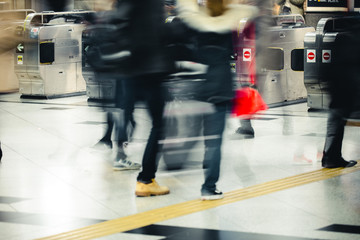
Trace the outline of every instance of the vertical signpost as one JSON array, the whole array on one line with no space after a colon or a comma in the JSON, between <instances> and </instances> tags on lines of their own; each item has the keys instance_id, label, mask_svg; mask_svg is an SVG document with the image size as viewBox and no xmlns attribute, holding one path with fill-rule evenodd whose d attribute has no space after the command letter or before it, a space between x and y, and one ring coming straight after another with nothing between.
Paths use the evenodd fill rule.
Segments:
<instances>
[{"instance_id":1,"label":"vertical signpost","mask_svg":"<svg viewBox=\"0 0 360 240\"><path fill-rule=\"evenodd\" d=\"M348 15L349 11L353 11L354 7L354 0L307 0L306 2L307 8L306 6L306 11L305 18L307 25L312 26L316 28L317 25L320 19L325 18L327 18L337 16L344 16Z\"/></svg>"}]
</instances>

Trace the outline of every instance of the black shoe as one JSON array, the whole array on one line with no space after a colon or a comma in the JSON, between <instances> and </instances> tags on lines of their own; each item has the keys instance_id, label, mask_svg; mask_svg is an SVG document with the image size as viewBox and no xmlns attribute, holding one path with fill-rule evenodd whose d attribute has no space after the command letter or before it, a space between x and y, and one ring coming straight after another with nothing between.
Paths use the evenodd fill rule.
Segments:
<instances>
[{"instance_id":1,"label":"black shoe","mask_svg":"<svg viewBox=\"0 0 360 240\"><path fill-rule=\"evenodd\" d=\"M322 167L327 168L338 168L342 167L343 168L352 167L356 165L357 163L357 162L353 160L347 161L342 158L341 158L338 160L334 160L324 159L323 157L322 162Z\"/></svg>"},{"instance_id":2,"label":"black shoe","mask_svg":"<svg viewBox=\"0 0 360 240\"><path fill-rule=\"evenodd\" d=\"M236 131L237 134L247 135L245 136L249 138L254 138L254 132L253 128L247 129L248 128L239 127Z\"/></svg>"}]
</instances>

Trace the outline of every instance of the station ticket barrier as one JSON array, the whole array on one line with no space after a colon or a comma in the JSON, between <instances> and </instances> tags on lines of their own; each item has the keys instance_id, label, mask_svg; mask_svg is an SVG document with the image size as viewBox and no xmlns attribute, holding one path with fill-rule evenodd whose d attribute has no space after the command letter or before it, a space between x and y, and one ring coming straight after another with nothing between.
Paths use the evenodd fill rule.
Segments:
<instances>
[{"instance_id":1,"label":"station ticket barrier","mask_svg":"<svg viewBox=\"0 0 360 240\"><path fill-rule=\"evenodd\" d=\"M83 55L82 75L86 83L86 94L88 98L88 101L93 101L110 102L115 99L116 93L116 85L118 81L121 76L119 74L108 72L101 72L95 73L92 67L88 63L86 51L88 50L88 46L94 43L88 42L92 40L90 36L91 34L91 29L90 32L87 30L92 28L84 28L82 35L82 39L83 49L82 47Z\"/></svg>"},{"instance_id":2,"label":"station ticket barrier","mask_svg":"<svg viewBox=\"0 0 360 240\"><path fill-rule=\"evenodd\" d=\"M94 72L88 71L83 71L83 76L86 82L86 94L88 97L90 101L95 100L95 101L100 100L110 101L114 99L115 98L116 90L116 84L117 82L116 77L112 76L103 76L99 75L95 76Z\"/></svg>"},{"instance_id":3,"label":"station ticket barrier","mask_svg":"<svg viewBox=\"0 0 360 240\"><path fill-rule=\"evenodd\" d=\"M299 54L297 50L302 48L301 55L303 52L305 34L316 31L313 27L308 27L305 23L304 18L300 15L281 15L277 16L272 16L268 21L269 25L262 34L261 37L255 36L255 31L250 32L246 30L252 25L245 20L240 24L239 31L235 37L235 49L237 56L235 61L236 77L240 87L249 84L255 83L259 92L267 104L282 104L286 102L306 101L306 91L303 80L304 73L293 69L292 64L293 58ZM254 79L254 73L256 73L256 79Z\"/></svg>"},{"instance_id":4,"label":"station ticket barrier","mask_svg":"<svg viewBox=\"0 0 360 240\"><path fill-rule=\"evenodd\" d=\"M23 32L22 31L24 43L18 43L23 46L21 51L16 51L15 58L15 72L19 81L19 91L22 97L42 97L49 98L81 94L85 94L85 82L82 73L82 43L81 38L82 32L85 27L85 20L90 11L73 11L71 12L46 12L29 14L25 20Z\"/></svg>"},{"instance_id":5,"label":"station ticket barrier","mask_svg":"<svg viewBox=\"0 0 360 240\"><path fill-rule=\"evenodd\" d=\"M115 99L117 78L120 77L115 74L109 74L103 73L95 74L93 70L87 62L85 57L83 57L82 74L86 84L86 94L89 101L110 101ZM82 42L84 43L83 52L86 48L86 43Z\"/></svg>"},{"instance_id":6,"label":"station ticket barrier","mask_svg":"<svg viewBox=\"0 0 360 240\"><path fill-rule=\"evenodd\" d=\"M0 92L2 93L17 92L19 89L19 83L14 71L14 53L13 48L18 46L12 42L16 41L17 36L16 33L18 27L23 27L26 16L31 13L35 13L35 11L31 9L19 9L17 10L6 10L0 11L0 45L1 43L0 52L0 74L1 78L0 83Z\"/></svg>"},{"instance_id":7,"label":"station ticket barrier","mask_svg":"<svg viewBox=\"0 0 360 240\"><path fill-rule=\"evenodd\" d=\"M344 17L324 18L319 21L315 32L307 33L304 40L304 81L307 92L307 104L310 109L328 109L331 99L328 90L328 81L321 73L325 71L330 66L333 61L333 51L336 46L335 41L340 35L349 31L349 27L360 26L360 16L352 16L350 17ZM345 80L343 84L346 84Z\"/></svg>"}]
</instances>

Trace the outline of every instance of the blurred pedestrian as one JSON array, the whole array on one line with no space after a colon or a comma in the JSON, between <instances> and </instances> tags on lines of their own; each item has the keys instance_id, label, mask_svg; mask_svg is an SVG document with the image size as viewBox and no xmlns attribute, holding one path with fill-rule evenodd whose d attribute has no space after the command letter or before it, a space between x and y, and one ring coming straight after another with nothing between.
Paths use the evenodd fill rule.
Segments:
<instances>
[{"instance_id":1,"label":"blurred pedestrian","mask_svg":"<svg viewBox=\"0 0 360 240\"><path fill-rule=\"evenodd\" d=\"M128 133L129 127L131 132L135 126L135 122L132 115L133 107L129 113L129 116L125 116L125 107L126 83L126 77L123 72L125 62L118 60L122 58L112 57L113 61L103 61L109 56L117 56L128 43L125 43L127 38L130 33L127 30L129 23L127 20L130 14L130 3L123 1L109 0L107 1L102 1L98 8L98 12L88 19L89 25L85 32L83 39L87 36L86 43L85 53L88 64L93 68L97 82L109 80L115 83L114 90L115 94L112 100L113 107L109 107L109 102L105 99L101 99L104 103L104 108L107 113L107 128L105 134L95 146L97 148L100 146L106 146L112 149L112 136L113 130L115 130L117 143L116 154L113 165L113 170L137 170L141 168L140 164L130 161L125 153L124 148L128 141L128 137L132 134ZM125 125L125 119L130 119L128 120Z\"/></svg>"},{"instance_id":2,"label":"blurred pedestrian","mask_svg":"<svg viewBox=\"0 0 360 240\"><path fill-rule=\"evenodd\" d=\"M258 11L256 7L245 5L227 5L224 0L208 0L203 8L199 7L196 0L178 0L179 15L182 21L193 31L196 38L198 48L197 53L200 62L207 65L206 81L200 96L200 100L212 103L215 109L214 113L204 115L203 120L203 132L205 140L205 152L203 164L205 180L201 188L201 200L213 200L223 198L223 193L217 189L216 184L219 178L220 172L220 168L222 136L225 126L226 114L229 105L234 96L232 74L230 64L230 57L233 53L232 36L232 32L237 26L241 18L252 18Z\"/></svg>"},{"instance_id":3,"label":"blurred pedestrian","mask_svg":"<svg viewBox=\"0 0 360 240\"><path fill-rule=\"evenodd\" d=\"M137 178L135 194L139 196L164 195L170 192L169 188L165 186L160 186L155 179L158 161L158 154L162 148L158 142L163 137L163 112L165 103L162 86L163 79L174 70L174 63L169 59L168 54L165 48L166 31L165 20L164 2L157 0L124 0L129 2L132 6L131 16L129 18L130 23L131 53L131 67L128 74L129 78L125 82L126 88L125 103L125 124L127 124L134 105L137 100L137 96L141 96L147 105L152 123L152 127L143 156L142 163L142 169Z\"/></svg>"},{"instance_id":4,"label":"blurred pedestrian","mask_svg":"<svg viewBox=\"0 0 360 240\"><path fill-rule=\"evenodd\" d=\"M117 145L115 149L116 153L113 163L113 169L118 171L127 170L137 170L141 168L141 165L130 160L128 158L125 150L129 143L136 125L136 123L133 117L132 110L129 116L129 121L125 125L125 112L124 107L125 89L124 85L126 81L123 76L120 76L115 73L97 73L95 77L101 81L108 79L114 80L115 86L115 95L113 101L109 102L104 100L104 108L106 112L106 120L107 122L105 134L95 146L95 148L101 148L105 147L111 149L113 148L113 144L112 137L115 132L115 141ZM108 106L112 102L113 106Z\"/></svg>"},{"instance_id":5,"label":"blurred pedestrian","mask_svg":"<svg viewBox=\"0 0 360 240\"><path fill-rule=\"evenodd\" d=\"M335 46L332 52L331 63L329 63L322 68L321 76L328 83L331 100L327 124L327 129L322 160L322 166L326 168L351 167L357 164L356 160L346 161L342 156L342 145L344 136L344 132L347 119L352 118L360 118L353 115L360 112L360 99L359 101L360 85L359 81L360 71L359 67L360 63L360 24L353 23L348 25L346 31L337 35L335 42Z\"/></svg>"},{"instance_id":6,"label":"blurred pedestrian","mask_svg":"<svg viewBox=\"0 0 360 240\"><path fill-rule=\"evenodd\" d=\"M244 30L248 32L248 37L255 40L255 52L253 53L255 57L251 58L254 64L266 60L262 56L262 54L269 44L266 37L264 37L268 29L268 28L272 26L272 13L274 5L273 0L246 0L247 3L257 6L260 11L259 15L253 20L253 24L249 24L246 30ZM252 127L251 117L249 117L240 119L240 127L236 131L237 134L241 134L246 138L254 138L255 134L253 126ZM254 87L256 90L257 78L257 70L260 67L256 66L249 69L250 77L249 75L250 81L248 84L250 87ZM246 85L242 87L247 87Z\"/></svg>"}]
</instances>

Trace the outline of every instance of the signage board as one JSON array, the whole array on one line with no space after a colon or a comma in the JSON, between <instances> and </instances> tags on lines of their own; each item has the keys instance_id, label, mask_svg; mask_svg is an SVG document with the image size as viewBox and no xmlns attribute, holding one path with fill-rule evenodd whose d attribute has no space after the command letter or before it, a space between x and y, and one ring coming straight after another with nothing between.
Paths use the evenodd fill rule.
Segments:
<instances>
[{"instance_id":1,"label":"signage board","mask_svg":"<svg viewBox=\"0 0 360 240\"><path fill-rule=\"evenodd\" d=\"M307 0L307 7L306 11L309 12L347 12L348 10L348 1L346 0Z\"/></svg>"}]
</instances>

